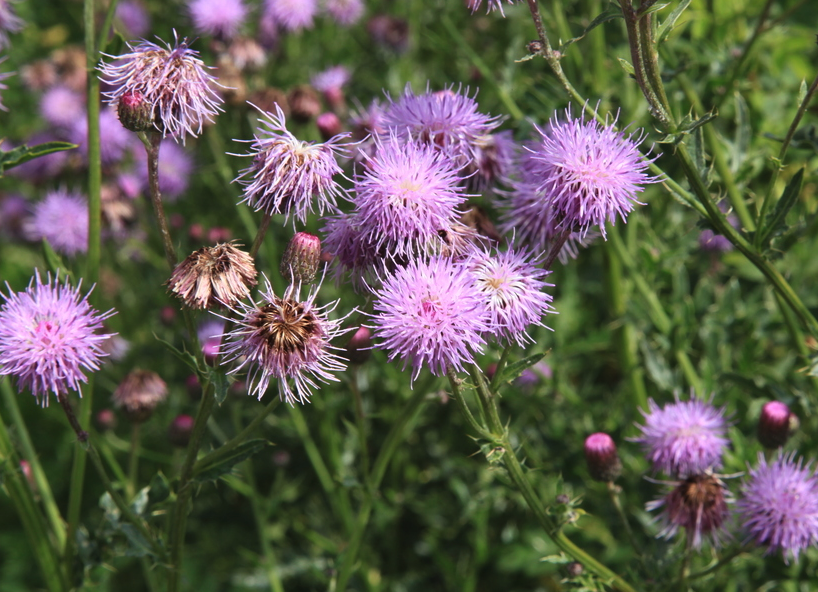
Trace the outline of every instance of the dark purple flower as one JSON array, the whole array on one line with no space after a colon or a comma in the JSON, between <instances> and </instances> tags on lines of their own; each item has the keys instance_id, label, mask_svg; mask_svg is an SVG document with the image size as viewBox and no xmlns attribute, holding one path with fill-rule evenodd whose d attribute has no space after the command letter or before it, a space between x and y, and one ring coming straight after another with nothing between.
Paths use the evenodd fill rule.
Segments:
<instances>
[{"instance_id":1,"label":"dark purple flower","mask_svg":"<svg viewBox=\"0 0 818 592\"><path fill-rule=\"evenodd\" d=\"M217 37L223 39L232 39L247 18L247 8L242 0L190 0L187 5L196 31L200 33Z\"/></svg>"},{"instance_id":2,"label":"dark purple flower","mask_svg":"<svg viewBox=\"0 0 818 592\"><path fill-rule=\"evenodd\" d=\"M790 556L797 561L801 551L818 544L818 477L810 462L804 467L802 458L795 460L795 453L781 454L770 465L760 452L757 467L750 470L749 477L742 485L742 497L738 503L741 522L749 540L768 547L767 553L780 551L787 563Z\"/></svg>"},{"instance_id":3,"label":"dark purple flower","mask_svg":"<svg viewBox=\"0 0 818 592\"><path fill-rule=\"evenodd\" d=\"M697 475L721 466L723 452L729 441L726 437L727 423L724 416L724 408L716 408L707 402L694 398L687 401L679 401L677 396L675 403L668 404L661 408L650 398L649 402L649 413L642 412L645 417L645 425L637 425L642 432L642 436L632 440L642 444L647 457L652 464L655 471L663 471L671 476L684 478L693 475Z\"/></svg>"},{"instance_id":4,"label":"dark purple flower","mask_svg":"<svg viewBox=\"0 0 818 592\"><path fill-rule=\"evenodd\" d=\"M610 126L604 126L594 120L586 121L583 117L573 118L569 108L563 121L556 114L544 129L538 129L542 139L533 148L533 173L543 197L543 205L552 208L559 229L569 228L584 234L596 226L605 237L605 222L615 223L617 214L624 220L635 204L642 204L636 200L637 193L641 192L644 184L659 182L658 178L645 173L650 163L637 149L644 136L626 135Z\"/></svg>"},{"instance_id":5,"label":"dark purple flower","mask_svg":"<svg viewBox=\"0 0 818 592\"><path fill-rule=\"evenodd\" d=\"M198 137L205 122L212 122L213 118L221 109L222 99L213 87L219 84L207 71L197 52L189 48L187 39L180 41L176 37L174 47L166 43L166 48L144 40L136 45L127 44L131 52L118 56L109 56L114 60L109 63L101 62L99 69L104 81L115 89L105 94L114 107L124 94L135 96L138 92L153 108L155 130L184 143L187 136Z\"/></svg>"},{"instance_id":6,"label":"dark purple flower","mask_svg":"<svg viewBox=\"0 0 818 592\"><path fill-rule=\"evenodd\" d=\"M37 270L26 291L1 294L4 302L0 310L0 374L16 376L19 390L29 389L43 406L47 405L50 392L59 397L73 390L80 393L80 382L88 382L84 371L95 371L99 369L101 357L105 355L100 346L112 335L98 333L105 319L113 315L113 311L100 313L91 307L85 295L81 297L79 286L75 289L66 283L61 285L55 277L53 284L50 274L44 284Z\"/></svg>"},{"instance_id":7,"label":"dark purple flower","mask_svg":"<svg viewBox=\"0 0 818 592\"><path fill-rule=\"evenodd\" d=\"M265 0L264 9L279 26L288 31L298 31L304 29L309 29L313 27L313 21L318 11L318 4L317 0Z\"/></svg>"},{"instance_id":8,"label":"dark purple flower","mask_svg":"<svg viewBox=\"0 0 818 592\"><path fill-rule=\"evenodd\" d=\"M318 287L303 301L299 299L298 289L292 286L280 297L275 295L269 281L265 278L266 289L259 304L239 302L232 310L239 320L231 319L232 330L224 334L225 341L222 345L223 364L237 362L237 366L228 373L232 374L248 368L248 392L262 399L272 378L276 378L281 399L291 405L308 402L312 389L317 388L316 380L325 383L338 380L333 374L347 368L343 358L331 351L330 340L345 332L340 327L342 320L330 320L327 315L337 306L338 300L321 308L315 304Z\"/></svg>"},{"instance_id":9,"label":"dark purple flower","mask_svg":"<svg viewBox=\"0 0 818 592\"><path fill-rule=\"evenodd\" d=\"M59 189L48 193L44 199L35 205L31 218L25 223L25 231L28 238L34 242L45 238L56 251L70 256L88 251L88 205L86 199L78 193L70 192L64 189Z\"/></svg>"},{"instance_id":10,"label":"dark purple flower","mask_svg":"<svg viewBox=\"0 0 818 592\"><path fill-rule=\"evenodd\" d=\"M376 347L387 350L389 359L402 358L404 367L411 365L413 369L412 380L416 379L422 368L427 366L434 375L444 375L450 366L461 371L464 364L474 363L474 352L481 352L485 343L483 335L491 329L490 314L485 305L483 295L476 289L472 275L465 266L445 257L434 257L427 261L414 260L385 279L382 287L374 292L374 336L382 341Z\"/></svg>"},{"instance_id":11,"label":"dark purple flower","mask_svg":"<svg viewBox=\"0 0 818 592\"><path fill-rule=\"evenodd\" d=\"M264 115L251 146L251 152L246 155L254 158L251 166L243 170L237 179L244 187L244 198L241 202L246 202L257 211L263 210L268 214L284 214L287 219L292 214L294 219L304 224L308 215L314 211L314 204L321 215L326 210L336 210L335 197L343 191L333 177L343 172L336 159L340 155L346 156L349 144L341 142L350 134L340 134L323 143L302 142L286 129L284 113L276 103L276 114L258 110Z\"/></svg>"},{"instance_id":12,"label":"dark purple flower","mask_svg":"<svg viewBox=\"0 0 818 592\"><path fill-rule=\"evenodd\" d=\"M789 408L785 403L778 401L769 401L763 407L759 420L757 432L759 441L766 449L775 449L783 446L798 427L799 421L797 417Z\"/></svg>"}]
</instances>

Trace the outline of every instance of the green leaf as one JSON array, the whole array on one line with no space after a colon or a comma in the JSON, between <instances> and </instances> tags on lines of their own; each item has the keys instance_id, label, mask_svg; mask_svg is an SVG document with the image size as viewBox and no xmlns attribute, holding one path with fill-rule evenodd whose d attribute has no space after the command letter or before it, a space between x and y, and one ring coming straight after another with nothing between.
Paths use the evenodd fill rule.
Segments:
<instances>
[{"instance_id":1,"label":"green leaf","mask_svg":"<svg viewBox=\"0 0 818 592\"><path fill-rule=\"evenodd\" d=\"M778 201L774 210L768 216L764 227L759 236L758 243L762 248L767 248L771 239L782 232L785 227L785 220L787 214L797 201L801 191L805 169L801 168L792 178L786 186L782 195Z\"/></svg>"},{"instance_id":2,"label":"green leaf","mask_svg":"<svg viewBox=\"0 0 818 592\"><path fill-rule=\"evenodd\" d=\"M658 28L656 38L658 43L663 42L673 30L678 19L684 11L690 4L692 0L683 0L671 13L666 20L661 23Z\"/></svg>"},{"instance_id":3,"label":"green leaf","mask_svg":"<svg viewBox=\"0 0 818 592\"><path fill-rule=\"evenodd\" d=\"M228 455L200 468L193 476L193 481L197 483L202 483L208 481L213 481L230 472L236 465L260 452L272 444L266 440L260 439L254 439L241 444L231 451Z\"/></svg>"},{"instance_id":4,"label":"green leaf","mask_svg":"<svg viewBox=\"0 0 818 592\"><path fill-rule=\"evenodd\" d=\"M128 523L122 523L119 530L126 538L128 545L124 551L124 556L137 557L152 556L154 554L149 543L136 527Z\"/></svg>"},{"instance_id":5,"label":"green leaf","mask_svg":"<svg viewBox=\"0 0 818 592\"><path fill-rule=\"evenodd\" d=\"M166 346L172 353L195 372L199 375L199 370L195 356L186 351L180 350L170 343L162 339L155 334L154 335L155 339Z\"/></svg>"},{"instance_id":6,"label":"green leaf","mask_svg":"<svg viewBox=\"0 0 818 592\"><path fill-rule=\"evenodd\" d=\"M9 151L0 151L0 178L4 175L6 170L27 162L35 158L56 152L77 148L77 145L71 143L55 141L36 145L31 147L25 145L17 147Z\"/></svg>"},{"instance_id":7,"label":"green leaf","mask_svg":"<svg viewBox=\"0 0 818 592\"><path fill-rule=\"evenodd\" d=\"M619 18L624 18L620 7L616 4L610 3L606 9L594 19L590 23L579 36L568 40L559 47L558 51L564 53L565 49L572 44L584 38L591 30L604 23Z\"/></svg>"},{"instance_id":8,"label":"green leaf","mask_svg":"<svg viewBox=\"0 0 818 592\"><path fill-rule=\"evenodd\" d=\"M731 166L731 170L734 174L738 172L740 167L744 160L746 154L748 153L752 136L752 131L750 123L750 115L748 106L742 95L738 91L735 95L735 103L736 107L735 122L736 127Z\"/></svg>"},{"instance_id":9,"label":"green leaf","mask_svg":"<svg viewBox=\"0 0 818 592\"><path fill-rule=\"evenodd\" d=\"M655 13L667 7L671 3L663 3L651 4L647 9L643 10L638 10L637 13L640 18L645 15Z\"/></svg>"},{"instance_id":10,"label":"green leaf","mask_svg":"<svg viewBox=\"0 0 818 592\"><path fill-rule=\"evenodd\" d=\"M571 563L575 560L562 554L559 555L551 555L543 557L539 560L542 562L556 564L567 564Z\"/></svg>"},{"instance_id":11,"label":"green leaf","mask_svg":"<svg viewBox=\"0 0 818 592\"><path fill-rule=\"evenodd\" d=\"M506 382L511 382L521 375L523 371L524 371L538 362L545 356L545 353L538 353L508 365L504 368L496 384L500 384Z\"/></svg>"},{"instance_id":12,"label":"green leaf","mask_svg":"<svg viewBox=\"0 0 818 592\"><path fill-rule=\"evenodd\" d=\"M58 275L62 278L70 277L71 273L65 265L58 253L55 252L53 248L47 240L43 237L42 241L43 255L49 270L53 273Z\"/></svg>"},{"instance_id":13,"label":"green leaf","mask_svg":"<svg viewBox=\"0 0 818 592\"><path fill-rule=\"evenodd\" d=\"M221 406L227 396L230 384L230 383L226 375L211 367L207 367L205 371L207 376L207 380L214 386L215 392L215 396L217 403Z\"/></svg>"},{"instance_id":14,"label":"green leaf","mask_svg":"<svg viewBox=\"0 0 818 592\"><path fill-rule=\"evenodd\" d=\"M626 60L622 58L617 58L622 68L627 74L631 76L635 76L635 72L634 68L632 64Z\"/></svg>"},{"instance_id":15,"label":"green leaf","mask_svg":"<svg viewBox=\"0 0 818 592\"><path fill-rule=\"evenodd\" d=\"M153 506L166 500L170 494L170 486L168 480L161 471L153 477L149 486L148 496L149 506Z\"/></svg>"}]
</instances>

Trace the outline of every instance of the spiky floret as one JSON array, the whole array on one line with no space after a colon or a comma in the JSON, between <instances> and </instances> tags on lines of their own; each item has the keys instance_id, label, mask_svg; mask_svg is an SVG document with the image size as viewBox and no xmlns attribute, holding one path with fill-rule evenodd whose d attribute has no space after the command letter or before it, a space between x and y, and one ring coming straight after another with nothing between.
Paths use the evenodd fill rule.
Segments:
<instances>
[{"instance_id":1,"label":"spiky floret","mask_svg":"<svg viewBox=\"0 0 818 592\"><path fill-rule=\"evenodd\" d=\"M198 52L189 48L187 39L179 41L174 31L175 41L173 46L165 42L166 47L143 40L135 45L128 43L129 52L119 56L104 55L114 60L108 63L102 62L98 68L104 80L115 89L105 94L111 104L116 106L123 95L137 96L137 92L153 107L154 127L158 131L184 143L187 136L197 137L206 121L210 122L221 109L222 99L213 87L219 86L215 77L209 74L203 62L198 57Z\"/></svg>"},{"instance_id":2,"label":"spiky floret","mask_svg":"<svg viewBox=\"0 0 818 592\"><path fill-rule=\"evenodd\" d=\"M246 155L253 158L252 165L242 171L237 179L244 187L244 197L242 201L247 203L257 211L262 210L268 214L282 214L304 223L308 215L316 209L322 216L325 210L336 211L335 198L343 192L334 177L343 173L336 160L337 156L347 156L350 144L342 142L349 134L340 134L323 143L302 142L286 129L284 113L276 103L276 114L266 112L252 105L262 113L261 126L251 142L251 152Z\"/></svg>"},{"instance_id":3,"label":"spiky floret","mask_svg":"<svg viewBox=\"0 0 818 592\"><path fill-rule=\"evenodd\" d=\"M100 358L106 356L101 345L113 335L98 333L103 326L103 322L115 312L98 313L88 302L88 295L80 296L80 286L73 288L67 282L62 284L48 274L46 284L42 281L38 270L25 291L14 293L6 283L9 294L0 293L4 301L0 311L0 374L16 376L19 391L29 389L42 406L47 406L50 392L59 398L72 390L80 393L80 383L87 382L86 371L97 371L100 366Z\"/></svg>"},{"instance_id":4,"label":"spiky floret","mask_svg":"<svg viewBox=\"0 0 818 592\"><path fill-rule=\"evenodd\" d=\"M269 280L265 277L265 290L259 303L253 301L249 304L238 302L231 310L239 319L229 319L234 328L223 335L221 348L222 364L236 363L230 374L248 369L248 392L262 399L272 378L278 379L278 386L281 399L290 404L308 402L312 389L317 388L316 381L325 382L338 381L334 374L347 368L344 359L331 351L330 340L345 332L340 326L343 319L329 320L328 313L334 311L338 301L322 307L316 305L317 288L304 300L298 299L298 286L290 286L281 298L275 294Z\"/></svg>"}]
</instances>

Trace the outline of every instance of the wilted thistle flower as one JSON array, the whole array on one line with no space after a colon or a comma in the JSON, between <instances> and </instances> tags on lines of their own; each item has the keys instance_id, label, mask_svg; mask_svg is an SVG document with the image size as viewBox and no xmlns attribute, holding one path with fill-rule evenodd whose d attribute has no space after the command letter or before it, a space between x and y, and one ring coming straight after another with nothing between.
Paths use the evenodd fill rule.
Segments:
<instances>
[{"instance_id":1,"label":"wilted thistle flower","mask_svg":"<svg viewBox=\"0 0 818 592\"><path fill-rule=\"evenodd\" d=\"M184 143L187 136L198 137L205 121L210 122L220 109L222 100L212 86L218 86L216 79L208 73L197 52L189 48L187 38L179 42L177 36L173 48L168 43L166 48L144 40L135 46L128 43L130 52L119 56L110 56L114 61L109 63L101 62L99 69L104 81L116 88L105 94L111 104L115 106L123 95L140 93L153 109L155 129L164 136L170 135L177 141Z\"/></svg>"},{"instance_id":2,"label":"wilted thistle flower","mask_svg":"<svg viewBox=\"0 0 818 592\"><path fill-rule=\"evenodd\" d=\"M487 14L495 10L499 11L504 18L505 16L503 9L503 0L487 0ZM466 0L467 7L474 13L480 8L483 0ZM505 0L510 5L515 4L516 0Z\"/></svg>"},{"instance_id":3,"label":"wilted thistle flower","mask_svg":"<svg viewBox=\"0 0 818 592\"><path fill-rule=\"evenodd\" d=\"M221 39L230 39L236 34L247 16L247 8L242 0L189 0L188 9L196 31L205 34L217 37Z\"/></svg>"},{"instance_id":4,"label":"wilted thistle flower","mask_svg":"<svg viewBox=\"0 0 818 592\"><path fill-rule=\"evenodd\" d=\"M259 304L239 302L232 311L239 318L230 320L234 328L225 334L221 350L223 364L239 362L230 374L248 369L248 392L262 399L272 378L277 378L280 398L291 405L308 402L312 389L317 387L316 380L325 383L338 380L333 374L347 368L342 358L331 351L330 341L345 331L340 328L341 320L330 320L327 315L337 306L338 300L323 307L316 306L317 286L304 301L298 299L298 287L290 286L281 297L276 296L269 281L265 278L266 289Z\"/></svg>"},{"instance_id":5,"label":"wilted thistle flower","mask_svg":"<svg viewBox=\"0 0 818 592\"><path fill-rule=\"evenodd\" d=\"M282 257L280 264L280 273L290 283L303 285L313 283L321 260L321 242L318 237L304 232L297 232L289 242Z\"/></svg>"},{"instance_id":6,"label":"wilted thistle flower","mask_svg":"<svg viewBox=\"0 0 818 592\"><path fill-rule=\"evenodd\" d=\"M780 454L770 465L760 452L757 467L750 469L749 477L742 485L742 497L738 503L739 513L744 530L753 543L768 547L767 554L780 551L788 564L790 556L797 561L801 551L818 543L818 478L810 462L804 467L802 457L796 461L794 452L789 454Z\"/></svg>"},{"instance_id":7,"label":"wilted thistle flower","mask_svg":"<svg viewBox=\"0 0 818 592\"><path fill-rule=\"evenodd\" d=\"M105 356L101 345L112 335L96 333L102 328L103 321L113 315L113 311L100 313L90 306L86 296L80 297L80 286L73 288L67 283L61 285L56 278L53 283L49 274L46 283L42 282L38 270L24 292L12 292L7 283L9 295L1 294L4 302L0 310L0 374L16 376L19 390L29 389L43 407L48 404L49 392L59 397L67 394L69 390L80 391L80 382L88 382L84 371L95 371L99 369L101 357Z\"/></svg>"},{"instance_id":8,"label":"wilted thistle flower","mask_svg":"<svg viewBox=\"0 0 818 592\"><path fill-rule=\"evenodd\" d=\"M637 425L642 432L642 436L632 440L642 444L647 457L656 472L660 470L670 475L683 478L693 475L698 475L721 466L723 450L730 443L726 436L725 408L716 408L708 403L694 398L688 401L679 401L677 396L676 401L661 408L649 398L649 413L642 412L645 417L645 425Z\"/></svg>"},{"instance_id":9,"label":"wilted thistle flower","mask_svg":"<svg viewBox=\"0 0 818 592\"><path fill-rule=\"evenodd\" d=\"M775 449L784 445L792 434L798 427L799 423L797 416L791 412L788 406L782 402L776 401L770 401L763 406L761 415L759 419L757 435L760 443L766 448L771 449Z\"/></svg>"},{"instance_id":10,"label":"wilted thistle flower","mask_svg":"<svg viewBox=\"0 0 818 592\"><path fill-rule=\"evenodd\" d=\"M323 143L300 142L286 129L284 113L277 104L275 114L258 110L263 114L262 125L251 145L251 151L247 156L253 157L253 164L241 172L237 180L245 186L243 201L254 207L256 211L264 210L266 214L284 214L287 219L291 215L303 224L308 215L313 212L313 197L316 198L318 210L322 215L325 209L335 210L335 197L341 193L341 188L332 177L343 172L336 160L337 155L346 155L347 144L341 142L349 134L341 134Z\"/></svg>"},{"instance_id":11,"label":"wilted thistle flower","mask_svg":"<svg viewBox=\"0 0 818 592\"><path fill-rule=\"evenodd\" d=\"M264 9L266 13L270 15L270 18L282 28L292 32L312 28L313 24L313 20L318 11L318 4L317 0L265 0Z\"/></svg>"},{"instance_id":12,"label":"wilted thistle flower","mask_svg":"<svg viewBox=\"0 0 818 592\"><path fill-rule=\"evenodd\" d=\"M428 91L421 95L415 95L407 84L403 95L396 101L392 101L384 113L382 123L385 127L394 128L402 141L412 139L420 143L429 145L448 154L462 167L478 159L478 139L483 138L499 125L499 118L489 116L479 112L477 102L468 95L468 88L463 95L459 89L449 88L436 92Z\"/></svg>"},{"instance_id":13,"label":"wilted thistle flower","mask_svg":"<svg viewBox=\"0 0 818 592\"><path fill-rule=\"evenodd\" d=\"M211 308L218 304L233 306L235 302L248 296L251 287L256 285L256 271L252 257L247 253L237 248L242 245L223 243L212 247L204 247L194 252L176 266L168 282L169 290L182 300L187 307L194 309Z\"/></svg>"},{"instance_id":14,"label":"wilted thistle flower","mask_svg":"<svg viewBox=\"0 0 818 592\"><path fill-rule=\"evenodd\" d=\"M377 148L373 157L367 160L362 173L355 178L354 219L366 241L383 250L386 256L396 260L412 257L428 250L439 251L443 244L439 233L452 230L461 213L457 208L466 201L457 167L446 154L439 152L428 146L411 141L403 141L393 135L388 138L377 140Z\"/></svg>"},{"instance_id":15,"label":"wilted thistle flower","mask_svg":"<svg viewBox=\"0 0 818 592\"><path fill-rule=\"evenodd\" d=\"M483 251L477 253L468 261L468 266L474 278L476 288L483 295L487 307L491 315L491 333L499 339L524 345L530 338L525 332L527 327L532 324L542 326L541 317L554 309L551 306L552 296L544 292L544 288L554 286L543 281L548 272L538 268L528 252L510 250L506 251L490 253Z\"/></svg>"},{"instance_id":16,"label":"wilted thistle flower","mask_svg":"<svg viewBox=\"0 0 818 592\"><path fill-rule=\"evenodd\" d=\"M141 423L150 418L157 405L167 398L167 385L157 373L147 370L138 369L127 374L114 392L112 398L115 407L120 408L128 419L134 423Z\"/></svg>"},{"instance_id":17,"label":"wilted thistle flower","mask_svg":"<svg viewBox=\"0 0 818 592\"><path fill-rule=\"evenodd\" d=\"M88 205L84 197L77 193L69 192L63 188L49 192L43 200L34 206L33 214L23 227L29 240L36 240L46 239L57 252L70 256L88 251Z\"/></svg>"},{"instance_id":18,"label":"wilted thistle flower","mask_svg":"<svg viewBox=\"0 0 818 592\"><path fill-rule=\"evenodd\" d=\"M542 140L535 146L532 158L534 169L543 197L543 206L552 207L557 221L556 228L573 230L585 234L593 227L598 227L605 237L605 221L615 222L617 214L624 220L635 204L641 204L636 198L637 193L642 191L644 184L659 182L658 178L645 173L651 161L645 159L637 148L645 136L626 135L610 126L604 126L594 120L585 121L583 117L573 118L569 107L564 122L556 114L544 129L537 128Z\"/></svg>"},{"instance_id":19,"label":"wilted thistle flower","mask_svg":"<svg viewBox=\"0 0 818 592\"><path fill-rule=\"evenodd\" d=\"M389 359L402 358L404 367L413 366L412 380L416 379L423 367L428 367L435 376L445 374L449 366L461 371L464 364L474 363L474 352L481 352L485 341L482 335L491 330L490 317L482 295L475 287L473 277L466 267L444 257L434 257L427 261L415 259L383 281L383 286L374 292L374 336L382 340L376 347L387 350Z\"/></svg>"},{"instance_id":20,"label":"wilted thistle flower","mask_svg":"<svg viewBox=\"0 0 818 592\"><path fill-rule=\"evenodd\" d=\"M612 438L606 433L596 433L586 438L584 445L584 453L591 478L597 481L604 482L612 482L620 476L622 469L622 464L619 458L615 444Z\"/></svg>"},{"instance_id":21,"label":"wilted thistle flower","mask_svg":"<svg viewBox=\"0 0 818 592\"><path fill-rule=\"evenodd\" d=\"M10 45L8 35L8 33L14 33L20 31L23 27L25 23L14 12L12 8L13 1L9 0L0 0L0 49L6 48Z\"/></svg>"},{"instance_id":22,"label":"wilted thistle flower","mask_svg":"<svg viewBox=\"0 0 818 592\"><path fill-rule=\"evenodd\" d=\"M723 534L722 529L728 514L728 502L733 502L723 482L714 475L706 473L699 475L693 475L675 485L671 492L664 497L647 504L648 511L663 508L664 511L660 518L664 525L658 536L669 539L674 536L680 526L686 529L688 546L696 549L700 548L704 537L710 538L714 544L718 544Z\"/></svg>"}]
</instances>

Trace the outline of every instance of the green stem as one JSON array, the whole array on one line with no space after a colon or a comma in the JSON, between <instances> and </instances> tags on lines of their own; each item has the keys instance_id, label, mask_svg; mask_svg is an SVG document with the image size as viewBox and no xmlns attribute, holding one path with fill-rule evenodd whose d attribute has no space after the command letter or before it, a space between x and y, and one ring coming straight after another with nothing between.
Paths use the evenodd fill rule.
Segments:
<instances>
[{"instance_id":1,"label":"green stem","mask_svg":"<svg viewBox=\"0 0 818 592\"><path fill-rule=\"evenodd\" d=\"M171 272L175 269L178 259L167 222L159 185L159 157L162 139L162 134L153 131L139 133L146 150L149 187L149 192L166 258Z\"/></svg>"},{"instance_id":2,"label":"green stem","mask_svg":"<svg viewBox=\"0 0 818 592\"><path fill-rule=\"evenodd\" d=\"M249 253L252 258L255 258L263 242L268 228L272 219L272 214L265 213L263 217L255 238Z\"/></svg>"},{"instance_id":3,"label":"green stem","mask_svg":"<svg viewBox=\"0 0 818 592\"><path fill-rule=\"evenodd\" d=\"M494 375L491 380L491 387L494 391L499 387L500 377L503 371L507 364L511 352L512 346L510 345L505 346L497 363L496 369Z\"/></svg>"},{"instance_id":4,"label":"green stem","mask_svg":"<svg viewBox=\"0 0 818 592\"><path fill-rule=\"evenodd\" d=\"M697 373L693 364L685 351L677 348L674 353L677 360L690 386L700 397L704 397L705 395L703 383Z\"/></svg>"},{"instance_id":5,"label":"green stem","mask_svg":"<svg viewBox=\"0 0 818 592\"><path fill-rule=\"evenodd\" d=\"M140 448L141 422L133 422L130 444L128 468L127 491L129 499L132 499L137 490L139 452Z\"/></svg>"},{"instance_id":6,"label":"green stem","mask_svg":"<svg viewBox=\"0 0 818 592\"><path fill-rule=\"evenodd\" d=\"M350 388L352 392L354 400L355 415L361 458L361 467L362 475L365 476L369 474L370 466L369 454L367 442L367 427L362 398L358 382L358 369L357 365L353 365L350 370Z\"/></svg>"},{"instance_id":7,"label":"green stem","mask_svg":"<svg viewBox=\"0 0 818 592\"><path fill-rule=\"evenodd\" d=\"M627 516L624 511L619 494L620 492L620 488L612 482L608 482L606 485L608 491L612 502L624 526L628 539L636 552L641 554L640 547L637 542Z\"/></svg>"},{"instance_id":8,"label":"green stem","mask_svg":"<svg viewBox=\"0 0 818 592\"><path fill-rule=\"evenodd\" d=\"M372 510L374 501L374 493L378 490L386 470L398 446L404 439L409 427L415 419L426 396L426 389L416 389L392 426L382 446L373 466L372 472L369 477L365 497L355 523L352 537L345 551L336 581L330 585L333 592L344 592L354 569L357 557Z\"/></svg>"},{"instance_id":9,"label":"green stem","mask_svg":"<svg viewBox=\"0 0 818 592\"><path fill-rule=\"evenodd\" d=\"M7 378L3 377L0 381L0 390L2 390L2 396L8 410L23 452L25 459L29 464L51 528L59 548L64 548L66 537L66 528L49 484L42 467L19 408L16 397Z\"/></svg>"},{"instance_id":10,"label":"green stem","mask_svg":"<svg viewBox=\"0 0 818 592\"><path fill-rule=\"evenodd\" d=\"M99 51L105 51L109 40L109 31L111 30L119 0L111 0L106 12L102 27L99 33L99 36L96 45Z\"/></svg>"},{"instance_id":11,"label":"green stem","mask_svg":"<svg viewBox=\"0 0 818 592\"><path fill-rule=\"evenodd\" d=\"M703 570L688 575L686 580L690 581L704 577L717 571L737 557L752 550L752 546L748 545L733 550L726 555L713 565Z\"/></svg>"},{"instance_id":12,"label":"green stem","mask_svg":"<svg viewBox=\"0 0 818 592\"><path fill-rule=\"evenodd\" d=\"M785 303L779 294L775 292L776 301L795 346L802 358L804 363L809 363L812 356L812 353L807 345L803 334L795 318L793 312ZM810 379L813 386L813 393L818 393L818 377L812 375Z\"/></svg>"}]
</instances>

